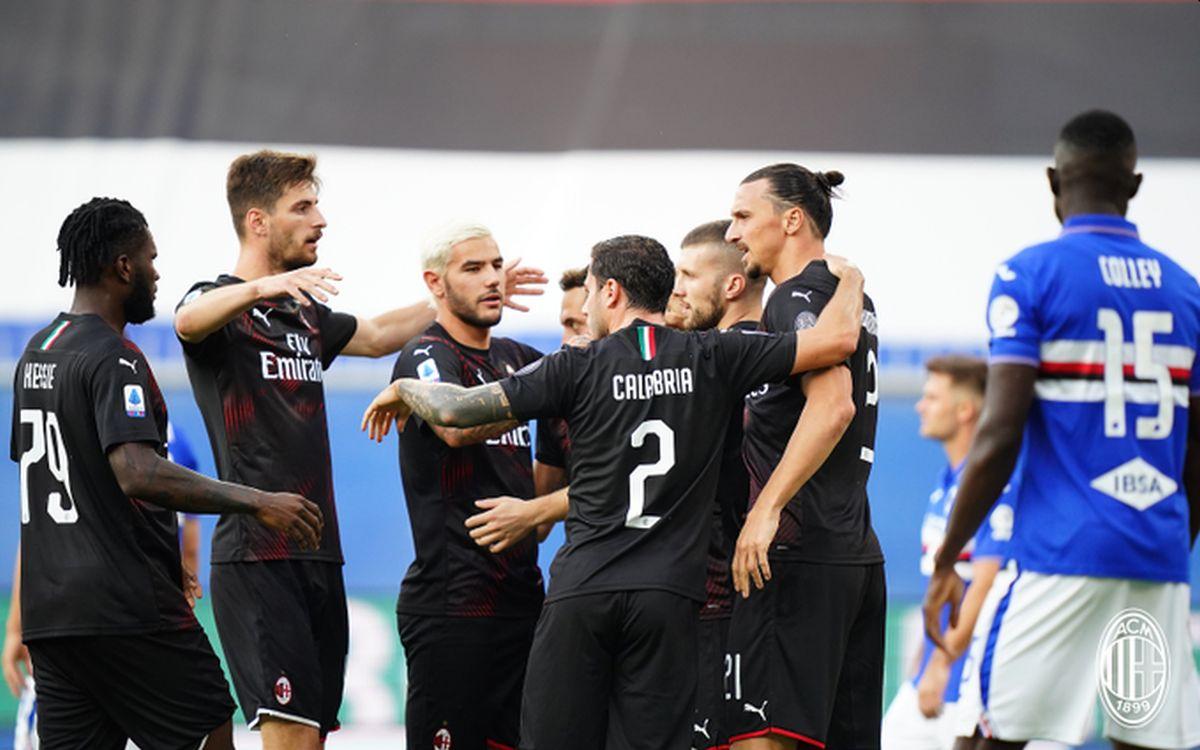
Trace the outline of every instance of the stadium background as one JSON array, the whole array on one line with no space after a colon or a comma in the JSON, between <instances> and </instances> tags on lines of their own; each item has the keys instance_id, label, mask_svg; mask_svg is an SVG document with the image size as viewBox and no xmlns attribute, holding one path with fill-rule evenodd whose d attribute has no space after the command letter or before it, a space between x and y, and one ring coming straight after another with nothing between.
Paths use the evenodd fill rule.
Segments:
<instances>
[{"instance_id":1,"label":"stadium background","mask_svg":"<svg viewBox=\"0 0 1200 750\"><path fill-rule=\"evenodd\" d=\"M31 332L70 301L57 287L54 236L64 214L94 194L128 197L147 214L160 249L159 319L136 332L165 387L173 418L201 449L202 470L213 473L203 431L169 327L170 311L191 282L232 268L236 247L222 193L224 171L233 155L267 145L318 153L328 227L320 259L346 276L336 308L372 314L422 295L416 252L422 233L445 218L469 215L492 226L504 251L556 274L584 262L591 243L618 233L648 233L673 248L691 226L725 215L734 186L751 169L779 159L846 172L845 200L837 204L829 248L860 263L880 314L882 402L871 493L875 525L887 553L891 613L889 693L904 668L899 654L915 634L909 614L924 590L916 570L920 517L943 458L939 447L916 437L915 401L924 358L940 351L983 351L983 303L996 262L1057 230L1043 174L1055 131L1071 115L1090 106L1110 107L1128 117L1139 137L1146 182L1129 215L1150 241L1194 271L1200 269L1200 96L1200 9L1195 2L533 2L523 3L338 0L162 3L149 0L0 0L0 206L4 206L7 283L0 299L0 359L7 373ZM353 629L345 714L351 727L394 724L402 715L402 662L391 609L412 552L393 446L373 446L356 431L361 410L389 374L391 362L341 361L327 374L328 406ZM556 346L557 289L551 288L528 314L507 313L500 330L545 349ZM11 521L0 526L0 589L8 589L17 533L17 467L0 463L0 499ZM545 566L562 538L559 530L541 550ZM0 695L0 725L15 706Z\"/></svg>"}]
</instances>

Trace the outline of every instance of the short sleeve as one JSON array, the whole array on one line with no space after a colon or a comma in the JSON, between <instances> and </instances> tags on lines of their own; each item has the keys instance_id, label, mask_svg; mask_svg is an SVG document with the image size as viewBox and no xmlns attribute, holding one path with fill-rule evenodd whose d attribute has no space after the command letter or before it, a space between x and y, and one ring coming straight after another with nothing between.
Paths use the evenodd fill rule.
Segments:
<instances>
[{"instance_id":1,"label":"short sleeve","mask_svg":"<svg viewBox=\"0 0 1200 750\"><path fill-rule=\"evenodd\" d=\"M736 394L740 396L765 382L782 382L791 375L796 353L796 336L792 334L773 334L756 331L735 331L715 333L714 343L719 371L727 374Z\"/></svg>"},{"instance_id":2,"label":"short sleeve","mask_svg":"<svg viewBox=\"0 0 1200 750\"><path fill-rule=\"evenodd\" d=\"M179 339L182 349L192 358L201 360L214 355L223 350L224 339L228 339L229 323L198 342L190 342ZM201 281L192 285L176 306L175 312L193 301L199 296L221 286L212 281Z\"/></svg>"},{"instance_id":3,"label":"short sleeve","mask_svg":"<svg viewBox=\"0 0 1200 750\"><path fill-rule=\"evenodd\" d=\"M538 421L535 458L538 462L546 465L565 469L567 465L567 435L565 422L559 418L545 418Z\"/></svg>"},{"instance_id":4,"label":"short sleeve","mask_svg":"<svg viewBox=\"0 0 1200 750\"><path fill-rule=\"evenodd\" d=\"M1040 362L1040 348L1042 333L1037 308L1036 274L1029 268L1029 263L1021 264L1014 259L997 267L989 298L987 310L987 322L990 334L990 363L995 364L1013 363L1037 366Z\"/></svg>"},{"instance_id":5,"label":"short sleeve","mask_svg":"<svg viewBox=\"0 0 1200 750\"><path fill-rule=\"evenodd\" d=\"M322 367L327 369L341 352L353 337L357 329L358 321L356 317L350 314L335 312L323 304L315 303L318 316L322 355Z\"/></svg>"},{"instance_id":6,"label":"short sleeve","mask_svg":"<svg viewBox=\"0 0 1200 750\"><path fill-rule=\"evenodd\" d=\"M161 434L150 402L152 387L148 373L148 364L142 354L123 349L111 349L95 356L90 368L89 383L97 432L102 449L106 452L119 444L133 442L148 442L161 445Z\"/></svg>"},{"instance_id":7,"label":"short sleeve","mask_svg":"<svg viewBox=\"0 0 1200 750\"><path fill-rule=\"evenodd\" d=\"M461 359L451 347L441 341L433 340L422 340L405 348L398 357L393 370L392 379L407 378L415 378L425 382L438 383L462 384L461 369Z\"/></svg>"},{"instance_id":8,"label":"short sleeve","mask_svg":"<svg viewBox=\"0 0 1200 750\"><path fill-rule=\"evenodd\" d=\"M513 375L500 381L515 417L522 421L535 418L550 417L567 417L574 402L576 379L584 353L574 349L563 349L547 355L527 365Z\"/></svg>"},{"instance_id":9,"label":"short sleeve","mask_svg":"<svg viewBox=\"0 0 1200 750\"><path fill-rule=\"evenodd\" d=\"M973 554L973 559L994 558L1005 560L1009 558L1009 548L1014 526L1014 505L1015 493L1011 482L1004 490L984 522L976 533Z\"/></svg>"}]
</instances>

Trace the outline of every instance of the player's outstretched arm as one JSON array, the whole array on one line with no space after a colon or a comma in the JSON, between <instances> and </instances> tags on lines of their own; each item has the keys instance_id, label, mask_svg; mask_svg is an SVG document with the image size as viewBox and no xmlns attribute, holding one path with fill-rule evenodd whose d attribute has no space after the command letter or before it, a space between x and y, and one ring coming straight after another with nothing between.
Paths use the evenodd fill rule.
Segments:
<instances>
[{"instance_id":1,"label":"player's outstretched arm","mask_svg":"<svg viewBox=\"0 0 1200 750\"><path fill-rule=\"evenodd\" d=\"M858 346L859 334L862 323L864 277L857 267L847 263L836 263L831 260L828 266L840 279L834 295L822 311L815 326L796 333L796 350L792 373L806 372L834 365L853 355Z\"/></svg>"},{"instance_id":2,"label":"player's outstretched arm","mask_svg":"<svg viewBox=\"0 0 1200 750\"><path fill-rule=\"evenodd\" d=\"M950 624L953 629L958 623L964 583L953 569L960 553L975 533L1008 483L1019 454L1025 422L1034 394L1038 368L1022 364L1003 363L989 366L988 385L978 431L968 454L953 509L949 518L943 543L935 557L935 565L923 605L926 634L942 649L948 648L940 629L940 614L946 604L951 605Z\"/></svg>"},{"instance_id":3,"label":"player's outstretched arm","mask_svg":"<svg viewBox=\"0 0 1200 750\"><path fill-rule=\"evenodd\" d=\"M806 376L803 384L806 402L781 458L747 516L733 553L732 570L735 589L746 598L751 594L751 581L760 590L771 577L768 552L777 531L782 510L827 459L852 421L856 412L853 400L852 376L848 368L837 366Z\"/></svg>"},{"instance_id":4,"label":"player's outstretched arm","mask_svg":"<svg viewBox=\"0 0 1200 750\"><path fill-rule=\"evenodd\" d=\"M490 498L476 501L476 505L483 511L470 517L464 522L476 544L494 553L502 552L535 531L539 532L539 541L544 538L542 528L548 529L556 522L566 518L569 506L568 496L569 488L564 487L549 494L528 500L510 497Z\"/></svg>"},{"instance_id":5,"label":"player's outstretched arm","mask_svg":"<svg viewBox=\"0 0 1200 750\"><path fill-rule=\"evenodd\" d=\"M1189 402L1188 421L1188 434L1185 455L1183 480L1184 490L1189 501L1190 513L1190 530L1193 547L1200 532L1200 397L1192 397Z\"/></svg>"},{"instance_id":6,"label":"player's outstretched arm","mask_svg":"<svg viewBox=\"0 0 1200 750\"><path fill-rule=\"evenodd\" d=\"M316 549L319 545L323 521L320 507L301 496L291 493L271 493L232 483L214 480L182 467L158 455L149 443L121 443L108 452L109 463L122 490L126 495L149 501L168 509L196 513L248 513L270 528L282 532L305 549Z\"/></svg>"},{"instance_id":7,"label":"player's outstretched arm","mask_svg":"<svg viewBox=\"0 0 1200 750\"><path fill-rule=\"evenodd\" d=\"M329 268L302 268L292 271L265 277L240 284L233 284L212 289L201 294L179 307L175 314L174 325L178 338L189 343L198 343L261 301L290 296L303 305L310 305L311 301L306 293L321 302L328 302L327 294L334 295L338 293L333 283L343 278Z\"/></svg>"},{"instance_id":8,"label":"player's outstretched arm","mask_svg":"<svg viewBox=\"0 0 1200 750\"><path fill-rule=\"evenodd\" d=\"M498 383L490 383L469 388L447 383L432 383L403 377L394 381L376 396L364 414L361 426L372 440L381 441L388 433L393 420L401 429L410 414L415 413L428 423L437 426L463 428L515 420L507 395Z\"/></svg>"}]
</instances>

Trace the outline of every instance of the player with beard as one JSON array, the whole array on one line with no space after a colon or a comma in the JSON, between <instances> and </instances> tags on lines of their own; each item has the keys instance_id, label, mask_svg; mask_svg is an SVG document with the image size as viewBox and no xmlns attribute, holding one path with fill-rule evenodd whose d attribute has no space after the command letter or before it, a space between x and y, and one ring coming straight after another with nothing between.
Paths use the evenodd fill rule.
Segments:
<instances>
[{"instance_id":1,"label":"player with beard","mask_svg":"<svg viewBox=\"0 0 1200 750\"><path fill-rule=\"evenodd\" d=\"M749 477L742 459L744 402L738 401L732 409L723 450L707 557L706 600L700 611L698 681L692 747L701 750L729 747L729 742L724 719L725 679L729 659L726 646L733 599L730 571L732 547L746 509L749 491ZM697 331L713 329L751 331L758 330L766 277L748 278L739 248L724 241L731 221L723 220L703 224L685 235L676 272L672 303L679 317L678 328Z\"/></svg>"},{"instance_id":2,"label":"player with beard","mask_svg":"<svg viewBox=\"0 0 1200 750\"><path fill-rule=\"evenodd\" d=\"M167 408L145 355L123 335L127 324L139 324L154 316L156 247L143 215L126 201L98 197L71 212L57 237L61 255L59 284L76 286L72 307L32 337L15 372L11 457L20 464L21 538L15 596L19 599L20 625L37 679L39 734L44 747L118 750L130 739L145 748L232 748L232 704L219 662L186 601L175 511L238 514L309 549L316 546L322 529L319 507L294 493L272 493L212 480L170 462L166 457Z\"/></svg>"},{"instance_id":3,"label":"player with beard","mask_svg":"<svg viewBox=\"0 0 1200 750\"><path fill-rule=\"evenodd\" d=\"M396 352L432 320L432 309L423 302L366 319L332 311L324 305L340 276L326 268L313 268L326 223L319 208L314 157L263 151L235 158L227 175L227 198L241 249L233 273L194 285L177 308L175 321L198 406L203 414L220 476L261 488L302 491L322 507L326 524L317 550L301 550L281 536L231 515L223 516L214 533L211 580L214 614L241 708L252 728L261 730L265 750L316 750L323 736L338 725L348 641L348 625L323 389L323 373L340 354L378 357ZM510 290L518 293L517 281L541 281L540 272L510 272Z\"/></svg>"},{"instance_id":4,"label":"player with beard","mask_svg":"<svg viewBox=\"0 0 1200 750\"><path fill-rule=\"evenodd\" d=\"M586 348L567 347L546 356L505 380L471 388L399 378L377 396L364 415L363 426L373 439L383 439L395 418L403 424L414 409L423 421L460 428L514 419L559 416L567 420L572 439L572 479L566 542L554 560L550 586L531 649L521 715L522 749L601 748L610 742L636 749L685 748L690 740L696 683L697 611L704 598L705 558L720 455L730 412L754 383L779 380L798 370L834 364L853 351L861 318L861 275L850 267L821 323L800 335L769 336L732 332L677 332L661 325L675 274L664 247L648 237L621 236L594 246L587 281L589 326L597 340Z\"/></svg>"},{"instance_id":5,"label":"player with beard","mask_svg":"<svg viewBox=\"0 0 1200 750\"><path fill-rule=\"evenodd\" d=\"M531 536L495 555L471 542L465 522L478 498L502 495L526 499L535 495L535 475L542 471L531 464L530 430L526 422L510 421L467 429L449 428L412 419L400 436L399 460L416 555L401 584L397 607L398 628L406 657L408 690L405 722L408 747L515 748L518 740L521 692L530 643L543 598L542 576L537 563L537 540ZM393 378L416 378L424 382L473 386L500 380L542 356L537 350L507 338L492 337L491 328L500 322L503 303L503 258L491 233L480 224L456 223L443 228L429 238L422 253L423 277L437 307L436 321L405 346L393 369Z\"/></svg>"},{"instance_id":6,"label":"player with beard","mask_svg":"<svg viewBox=\"0 0 1200 750\"><path fill-rule=\"evenodd\" d=\"M750 508L736 545L733 562L734 585L742 595L735 603L729 637L732 687L727 709L732 744L741 750L774 750L803 744L869 750L880 745L886 595L882 552L871 526L866 486L873 458L878 396L875 312L869 297L864 304L856 351L841 364L755 390L748 398L743 452L751 478ZM775 164L746 176L736 194L727 239L743 249L749 275L768 275L777 285L764 309L762 330L779 333L812 327L834 293L836 280L827 266L824 244L832 222L830 199L843 178L839 172L815 173L795 164Z\"/></svg>"}]
</instances>

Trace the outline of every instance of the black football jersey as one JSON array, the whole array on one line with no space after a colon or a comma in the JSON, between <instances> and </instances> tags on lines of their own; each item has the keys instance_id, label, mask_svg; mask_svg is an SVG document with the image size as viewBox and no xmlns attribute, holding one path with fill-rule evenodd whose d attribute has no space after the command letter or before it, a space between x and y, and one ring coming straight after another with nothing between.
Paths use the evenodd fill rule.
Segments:
<instances>
[{"instance_id":1,"label":"black football jersey","mask_svg":"<svg viewBox=\"0 0 1200 750\"><path fill-rule=\"evenodd\" d=\"M212 563L300 558L342 562L334 491L322 375L353 336L358 323L353 316L335 312L317 302L305 307L288 297L259 303L198 343L182 342L187 368L196 401L204 418L220 479L268 491L287 491L303 495L321 508L325 524L320 544L316 551L304 551L283 533L269 529L248 514L225 514L219 521L214 534ZM244 282L224 274L215 281L195 284L179 305L210 289Z\"/></svg>"},{"instance_id":2,"label":"black football jersey","mask_svg":"<svg viewBox=\"0 0 1200 750\"><path fill-rule=\"evenodd\" d=\"M503 495L526 499L534 497L529 424L522 422L504 435L454 449L442 441L428 424L414 415L400 434L399 457L403 486L414 542L415 558L402 581L397 609L404 613L462 617L537 617L544 597L542 574L537 562L538 542L533 534L497 555L477 545L470 537L464 521L479 511L474 501ZM487 351L466 346L456 341L436 322L405 346L394 367L393 378L418 378L424 381L451 383L468 387L499 381L542 356L536 349L506 338L493 337Z\"/></svg>"},{"instance_id":3,"label":"black football jersey","mask_svg":"<svg viewBox=\"0 0 1200 750\"><path fill-rule=\"evenodd\" d=\"M681 332L639 320L584 349L569 348L548 355L501 383L518 418L565 417L572 440L570 503L565 542L552 565L548 601L577 594L640 589L664 589L703 602L705 598L705 563L722 450L732 410L750 388L760 382L781 380L790 373L795 353L795 337L736 332Z\"/></svg>"},{"instance_id":4,"label":"black football jersey","mask_svg":"<svg viewBox=\"0 0 1200 750\"><path fill-rule=\"evenodd\" d=\"M739 399L730 413L728 429L722 451L717 494L706 562L706 601L701 610L701 619L718 619L731 616L734 592L732 584L731 565L732 552L747 508L749 493L749 475L742 456L743 427L745 416L744 400ZM758 321L741 321L731 326L729 330L748 332L759 330Z\"/></svg>"},{"instance_id":5,"label":"black football jersey","mask_svg":"<svg viewBox=\"0 0 1200 750\"><path fill-rule=\"evenodd\" d=\"M772 551L775 557L825 563L867 564L881 562L884 558L871 524L867 483L873 462L878 406L878 343L876 317L872 301L866 297L858 349L843 365L851 370L856 416L827 460L784 509ZM751 506L780 460L806 402L799 374L783 384L764 384L747 396L744 454L751 479ZM768 300L761 325L764 331L777 332L810 329L836 290L837 281L823 261L814 261L796 276L779 285Z\"/></svg>"},{"instance_id":6,"label":"black football jersey","mask_svg":"<svg viewBox=\"0 0 1200 750\"><path fill-rule=\"evenodd\" d=\"M166 456L167 410L149 364L140 350L96 315L61 314L32 338L19 361L14 377L11 458L19 464L21 517L21 607L24 639L84 635L131 634L198 627L184 596L175 512L127 496L120 487L107 459L108 451L123 443L146 442Z\"/></svg>"}]
</instances>

